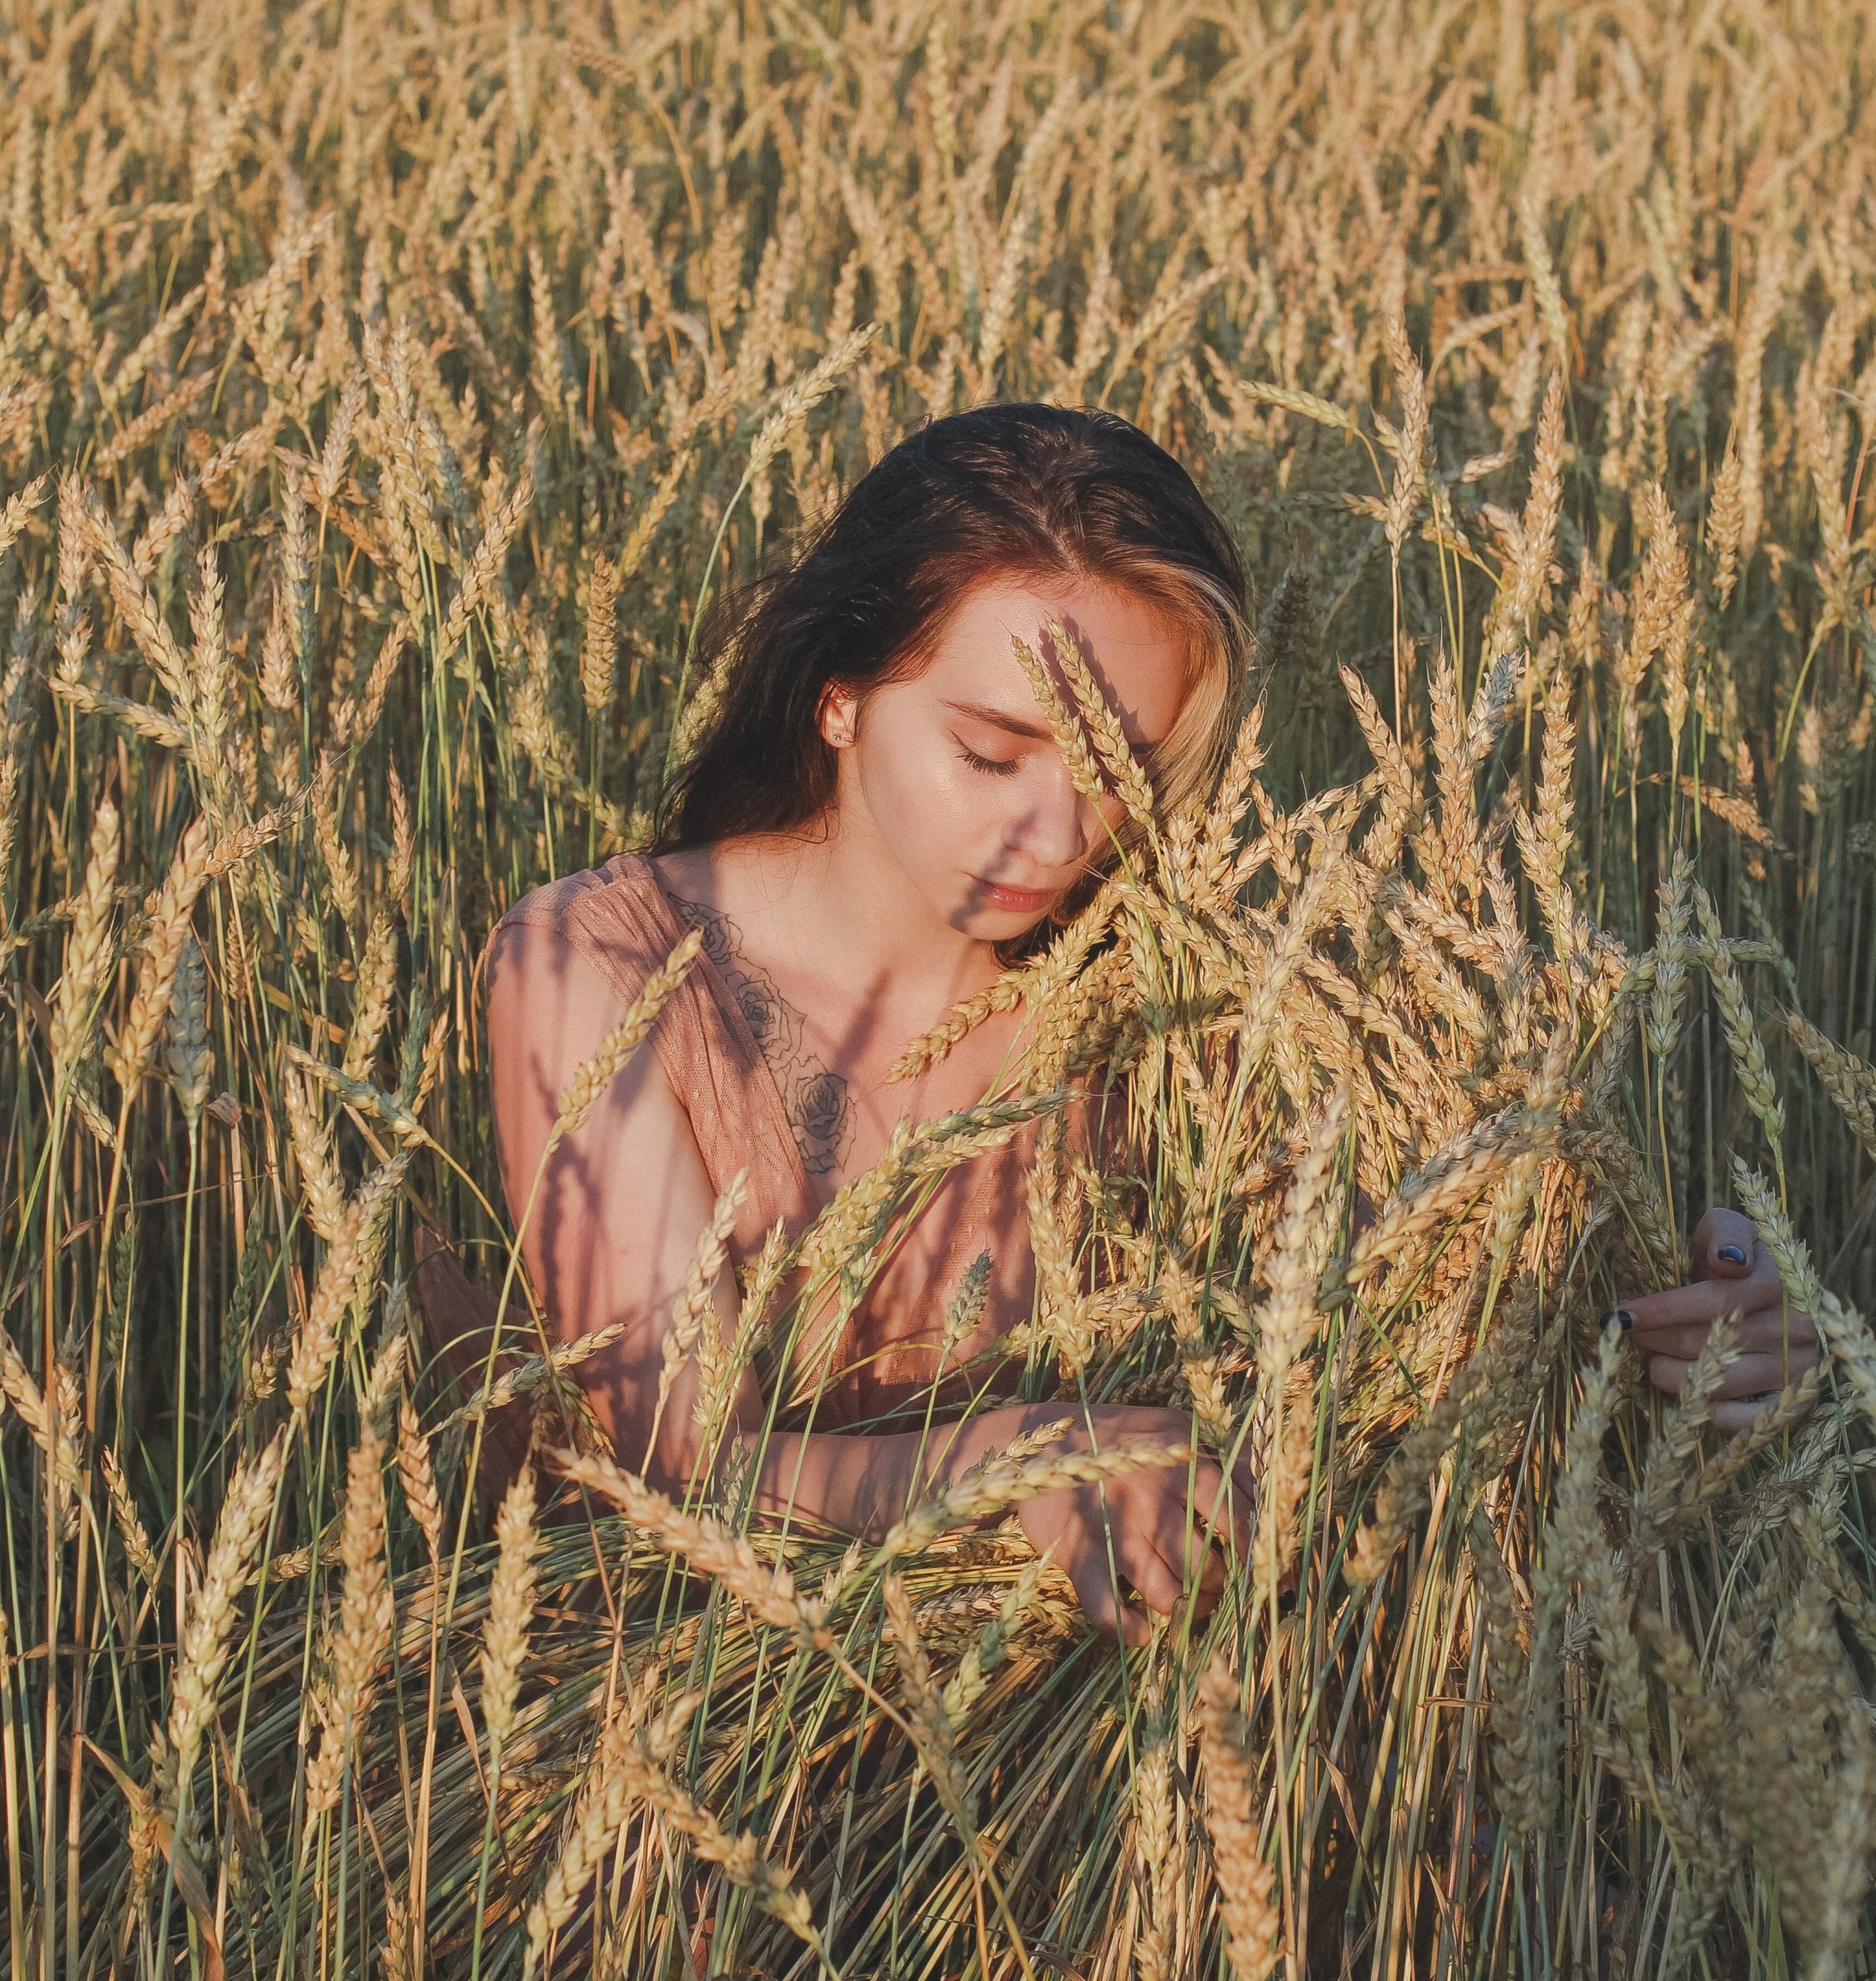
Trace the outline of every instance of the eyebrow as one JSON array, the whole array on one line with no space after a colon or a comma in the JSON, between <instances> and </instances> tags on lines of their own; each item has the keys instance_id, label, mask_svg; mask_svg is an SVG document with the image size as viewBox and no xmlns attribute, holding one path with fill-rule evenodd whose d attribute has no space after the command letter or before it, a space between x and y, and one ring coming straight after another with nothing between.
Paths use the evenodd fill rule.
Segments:
<instances>
[{"instance_id":1,"label":"eyebrow","mask_svg":"<svg viewBox=\"0 0 1876 1981\"><path fill-rule=\"evenodd\" d=\"M1014 734L1053 741L1052 732L1045 724L1018 716L986 704L945 699L943 704L964 714L982 720Z\"/></svg>"}]
</instances>

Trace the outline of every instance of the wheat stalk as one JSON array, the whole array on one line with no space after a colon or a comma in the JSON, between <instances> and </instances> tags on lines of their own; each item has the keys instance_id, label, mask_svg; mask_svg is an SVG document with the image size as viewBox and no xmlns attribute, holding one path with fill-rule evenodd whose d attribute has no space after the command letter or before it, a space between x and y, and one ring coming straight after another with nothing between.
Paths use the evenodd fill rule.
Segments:
<instances>
[{"instance_id":1,"label":"wheat stalk","mask_svg":"<svg viewBox=\"0 0 1876 1981\"><path fill-rule=\"evenodd\" d=\"M481 1661L482 1711L488 1739L491 1773L499 1772L502 1753L512 1727L520 1675L535 1600L536 1571L533 1558L540 1544L536 1526L536 1493L532 1467L525 1466L505 1492L497 1518L498 1560L490 1586L488 1614Z\"/></svg>"},{"instance_id":2,"label":"wheat stalk","mask_svg":"<svg viewBox=\"0 0 1876 1981\"><path fill-rule=\"evenodd\" d=\"M159 1770L172 1822L190 1781L214 1708L217 1689L233 1649L229 1640L240 1596L255 1574L255 1560L272 1519L286 1454L286 1434L283 1427L254 1459L238 1467L228 1488L197 1589L180 1637L170 1693L170 1706L158 1754Z\"/></svg>"}]
</instances>

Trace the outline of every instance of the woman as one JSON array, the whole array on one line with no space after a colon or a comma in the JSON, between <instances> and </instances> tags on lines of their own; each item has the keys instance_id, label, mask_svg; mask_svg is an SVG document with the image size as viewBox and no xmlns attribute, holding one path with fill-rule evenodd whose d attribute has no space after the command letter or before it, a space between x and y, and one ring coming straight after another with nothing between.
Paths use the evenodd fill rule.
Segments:
<instances>
[{"instance_id":1,"label":"woman","mask_svg":"<svg viewBox=\"0 0 1876 1981\"><path fill-rule=\"evenodd\" d=\"M1028 1015L1019 1009L980 1026L917 1082L885 1083L902 1050L1080 908L1129 838L1118 796L1097 806L1076 789L1011 643L1019 635L1054 669L1049 621L1076 635L1167 809L1216 778L1238 706L1248 644L1243 574L1231 540L1183 468L1138 429L1108 413L1018 404L938 419L886 454L793 565L762 581L735 622L718 620L704 659L725 658L721 699L663 808L654 847L536 888L502 918L487 949L488 1026L499 1160L511 1210L520 1219L564 1087L688 928L702 930L703 952L638 1052L547 1161L522 1238L527 1271L563 1339L618 1325L620 1338L580 1366L579 1381L624 1463L680 1487L696 1463L694 1357L656 1411L667 1316L721 1191L746 1165L751 1176L728 1247L740 1266L779 1218L792 1235L879 1155L900 1115L923 1120L984 1099L1021 1060ZM811 1428L770 1435L755 1462L757 1504L875 1537L915 1498L1060 1408L1005 1404L924 1429L924 1407L959 1408L970 1389L951 1372L1030 1315L1033 1278L1022 1186L1035 1127L950 1173L850 1321ZM1255 1481L1203 1459L1032 1498L1018 1513L1033 1544L1053 1546L1094 1623L1137 1644L1196 1578L1196 1608L1209 1609L1249 1535ZM1744 1344L1713 1412L1728 1430L1817 1353L1809 1322L1792 1316L1788 1351L1778 1277L1744 1218L1713 1210L1694 1234L1695 1283L1630 1302L1622 1312L1662 1390L1676 1391L1717 1314L1744 1309ZM1131 1433L1186 1438L1186 1412L1099 1404L1066 1442L1099 1447ZM991 1274L979 1322L939 1366L945 1318L962 1276L987 1247ZM433 1254L423 1283L426 1310L447 1309L463 1283ZM735 1423L751 1433L765 1415L753 1373L738 1394ZM736 1291L724 1275L714 1303L726 1338L735 1323Z\"/></svg>"}]
</instances>

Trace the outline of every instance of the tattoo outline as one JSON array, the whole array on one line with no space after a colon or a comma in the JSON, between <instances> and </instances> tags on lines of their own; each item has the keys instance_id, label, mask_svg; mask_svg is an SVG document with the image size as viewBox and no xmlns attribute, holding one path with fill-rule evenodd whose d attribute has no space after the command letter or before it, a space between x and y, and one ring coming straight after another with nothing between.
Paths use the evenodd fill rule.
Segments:
<instances>
[{"instance_id":1,"label":"tattoo outline","mask_svg":"<svg viewBox=\"0 0 1876 1981\"><path fill-rule=\"evenodd\" d=\"M853 1109L847 1079L824 1066L806 1049L803 1014L782 996L772 979L742 956L740 932L734 921L721 910L673 895L669 897L682 919L702 932L703 949L727 987L782 1092L786 1114L807 1173L826 1175L835 1167L849 1145L853 1127Z\"/></svg>"}]
</instances>

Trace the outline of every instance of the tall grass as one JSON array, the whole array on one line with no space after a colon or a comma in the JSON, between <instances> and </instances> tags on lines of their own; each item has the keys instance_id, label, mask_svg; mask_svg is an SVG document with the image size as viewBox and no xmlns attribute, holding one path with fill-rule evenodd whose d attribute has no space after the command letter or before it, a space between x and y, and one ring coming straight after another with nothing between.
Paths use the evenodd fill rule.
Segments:
<instances>
[{"instance_id":1,"label":"tall grass","mask_svg":"<svg viewBox=\"0 0 1876 1981\"><path fill-rule=\"evenodd\" d=\"M9 1013L0 1295L0 1778L11 1974L443 1974L1837 1976L1867 1972L1876 1608L1865 1476L1876 1397L1876 891L1870 455L1876 293L1857 5L1065 5L279 6L103 1L15 9L0 208L0 948ZM912 1132L749 1281L722 1382L755 1360L781 1425L806 1421L818 1377L775 1291L791 1263L861 1285L938 1172L1039 1113L1036 1314L1010 1345L1032 1398L1189 1404L1190 1447L1250 1452L1265 1484L1255 1542L1219 1610L1125 1654L1097 1637L1008 1512L1080 1466L1038 1437L868 1548L742 1513L734 1492L661 1499L598 1440L553 1355L499 1368L535 1452L497 1511L469 1490L492 1401L442 1389L412 1313L416 1230L460 1238L492 1292L515 1264L491 1156L474 963L492 919L534 883L635 844L716 687L690 665L696 618L925 417L1001 394L1114 406L1188 460L1240 539L1258 594L1261 688L1219 792L1169 818L1018 988L1046 1014L1022 1087ZM1706 1421L1734 1341L1722 1326L1673 1405L1598 1319L1615 1292L1680 1279L1690 1220L1714 1200L1748 1209L1828 1343L1825 1370L1729 1441ZM1056 1132L1069 1083L1107 1086L1133 1153L1097 1174ZM1183 1462L1177 1447L1104 1453L1097 1467Z\"/></svg>"}]
</instances>

